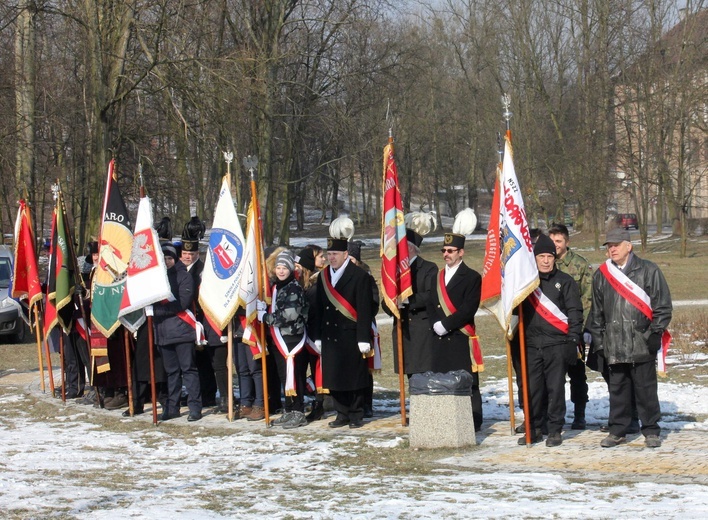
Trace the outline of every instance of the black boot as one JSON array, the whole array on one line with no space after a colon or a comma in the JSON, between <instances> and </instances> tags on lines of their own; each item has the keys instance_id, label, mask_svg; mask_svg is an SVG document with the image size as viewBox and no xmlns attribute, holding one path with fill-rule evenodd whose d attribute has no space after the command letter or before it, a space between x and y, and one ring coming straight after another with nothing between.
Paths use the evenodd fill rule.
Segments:
<instances>
[{"instance_id":1,"label":"black boot","mask_svg":"<svg viewBox=\"0 0 708 520\"><path fill-rule=\"evenodd\" d=\"M586 403L584 402L582 403L575 403L574 415L574 419L571 426L571 430L586 430L586 424L585 415Z\"/></svg>"},{"instance_id":2,"label":"black boot","mask_svg":"<svg viewBox=\"0 0 708 520\"><path fill-rule=\"evenodd\" d=\"M312 408L310 412L306 417L307 423L310 423L314 421L322 419L324 415L324 409L323 402L315 400L312 405Z\"/></svg>"},{"instance_id":3,"label":"black boot","mask_svg":"<svg viewBox=\"0 0 708 520\"><path fill-rule=\"evenodd\" d=\"M220 400L218 405L215 410L215 413L219 414L223 414L228 412L228 397L220 397Z\"/></svg>"}]
</instances>

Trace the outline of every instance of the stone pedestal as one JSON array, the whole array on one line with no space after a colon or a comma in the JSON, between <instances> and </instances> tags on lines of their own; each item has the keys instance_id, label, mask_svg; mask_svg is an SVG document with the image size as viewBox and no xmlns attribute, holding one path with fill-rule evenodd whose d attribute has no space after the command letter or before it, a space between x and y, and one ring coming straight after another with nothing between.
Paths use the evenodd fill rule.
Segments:
<instances>
[{"instance_id":1,"label":"stone pedestal","mask_svg":"<svg viewBox=\"0 0 708 520\"><path fill-rule=\"evenodd\" d=\"M469 396L441 395L410 395L410 414L409 439L411 448L455 448L476 445L476 439L473 420L471 400Z\"/></svg>"}]
</instances>

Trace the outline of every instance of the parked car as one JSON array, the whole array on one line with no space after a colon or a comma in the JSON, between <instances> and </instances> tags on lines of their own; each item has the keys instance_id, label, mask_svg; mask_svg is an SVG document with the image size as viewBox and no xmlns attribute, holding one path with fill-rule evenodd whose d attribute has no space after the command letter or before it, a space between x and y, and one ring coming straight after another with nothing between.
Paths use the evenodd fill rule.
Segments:
<instances>
[{"instance_id":1,"label":"parked car","mask_svg":"<svg viewBox=\"0 0 708 520\"><path fill-rule=\"evenodd\" d=\"M637 215L632 213L621 213L616 216L616 221L619 226L625 229L638 229L638 222Z\"/></svg>"},{"instance_id":2,"label":"parked car","mask_svg":"<svg viewBox=\"0 0 708 520\"><path fill-rule=\"evenodd\" d=\"M19 303L10 297L9 291L13 269L13 251L8 247L0 244L0 344L7 341L19 343L24 342L28 333L28 329L21 315L21 308Z\"/></svg>"}]
</instances>

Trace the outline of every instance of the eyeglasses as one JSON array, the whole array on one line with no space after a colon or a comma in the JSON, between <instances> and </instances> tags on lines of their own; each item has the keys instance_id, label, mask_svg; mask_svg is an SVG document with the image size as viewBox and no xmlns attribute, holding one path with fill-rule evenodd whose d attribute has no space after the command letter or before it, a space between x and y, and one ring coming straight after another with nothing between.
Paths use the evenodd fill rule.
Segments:
<instances>
[{"instance_id":1,"label":"eyeglasses","mask_svg":"<svg viewBox=\"0 0 708 520\"><path fill-rule=\"evenodd\" d=\"M441 253L446 253L450 254L459 251L459 248L442 248L441 251Z\"/></svg>"}]
</instances>

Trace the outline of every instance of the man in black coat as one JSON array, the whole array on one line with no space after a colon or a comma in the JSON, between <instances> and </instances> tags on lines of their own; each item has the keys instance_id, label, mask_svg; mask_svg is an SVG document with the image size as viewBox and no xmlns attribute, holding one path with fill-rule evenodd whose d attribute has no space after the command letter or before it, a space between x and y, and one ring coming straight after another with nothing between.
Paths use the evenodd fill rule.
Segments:
<instances>
[{"instance_id":1,"label":"man in black coat","mask_svg":"<svg viewBox=\"0 0 708 520\"><path fill-rule=\"evenodd\" d=\"M433 330L433 348L432 371L441 373L459 370L465 370L473 376L473 382L471 398L475 431L480 431L483 420L483 414L478 372L472 368L471 343L474 339L471 335L474 329L474 318L479 306L481 295L481 275L463 262L465 238L462 234L446 233L442 250L445 267L438 273L428 308L428 313Z\"/></svg>"},{"instance_id":2,"label":"man in black coat","mask_svg":"<svg viewBox=\"0 0 708 520\"><path fill-rule=\"evenodd\" d=\"M542 424L547 416L548 437L545 446L554 447L562 444L561 432L564 424L566 411L565 396L565 375L569 366L577 362L577 346L583 330L583 309L577 284L571 276L559 270L556 264L556 246L548 236L541 234L534 245L534 253L539 273L540 284L536 291L527 297L522 304L525 330L525 346L530 406L531 443L543 441ZM518 440L520 445L526 445L525 437Z\"/></svg>"},{"instance_id":3,"label":"man in black coat","mask_svg":"<svg viewBox=\"0 0 708 520\"><path fill-rule=\"evenodd\" d=\"M369 382L369 372L366 358L371 351L373 310L372 306L373 294L369 276L366 272L352 263L347 253L347 239L329 239L327 256L330 265L321 272L318 278L314 311L316 324L313 332L316 348L321 348L322 358L323 386L330 391L338 417L328 425L334 428L346 426L359 429L363 424L365 392Z\"/></svg>"},{"instance_id":4,"label":"man in black coat","mask_svg":"<svg viewBox=\"0 0 708 520\"><path fill-rule=\"evenodd\" d=\"M428 315L428 305L436 288L436 277L438 273L438 268L436 264L421 257L419 247L422 242L423 237L412 229L406 229L413 294L407 299L399 309L401 320L404 372L408 377L416 373L421 373L432 370L434 349L433 342L433 337L430 333L432 325ZM399 374L397 320L394 316L392 335L393 341L394 369L395 373ZM390 309L384 305L384 311L391 316Z\"/></svg>"}]
</instances>

